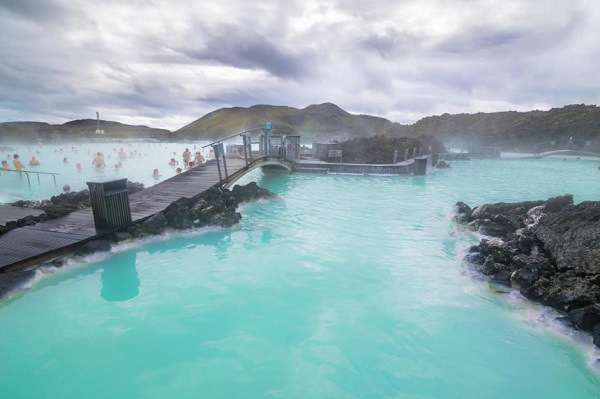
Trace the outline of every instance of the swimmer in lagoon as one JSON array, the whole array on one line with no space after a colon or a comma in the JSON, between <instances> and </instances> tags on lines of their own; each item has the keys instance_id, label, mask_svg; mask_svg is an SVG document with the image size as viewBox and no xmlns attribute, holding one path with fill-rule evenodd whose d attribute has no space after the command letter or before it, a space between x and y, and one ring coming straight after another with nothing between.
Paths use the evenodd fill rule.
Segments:
<instances>
[{"instance_id":1,"label":"swimmer in lagoon","mask_svg":"<svg viewBox=\"0 0 600 399\"><path fill-rule=\"evenodd\" d=\"M205 159L203 155L202 155L200 151L196 152L194 161L195 165L200 165L205 162Z\"/></svg>"},{"instance_id":2,"label":"swimmer in lagoon","mask_svg":"<svg viewBox=\"0 0 600 399\"><path fill-rule=\"evenodd\" d=\"M22 162L20 161L19 156L18 154L14 154L13 157L13 164L15 168L16 171L20 171L24 170L24 166Z\"/></svg>"},{"instance_id":3,"label":"swimmer in lagoon","mask_svg":"<svg viewBox=\"0 0 600 399\"><path fill-rule=\"evenodd\" d=\"M97 152L92 162L96 169L101 169L105 167L105 163L103 154L101 152Z\"/></svg>"},{"instance_id":4,"label":"swimmer in lagoon","mask_svg":"<svg viewBox=\"0 0 600 399\"><path fill-rule=\"evenodd\" d=\"M189 162L191 157L191 153L188 148L186 148L183 153L182 156L184 165L187 165Z\"/></svg>"}]
</instances>

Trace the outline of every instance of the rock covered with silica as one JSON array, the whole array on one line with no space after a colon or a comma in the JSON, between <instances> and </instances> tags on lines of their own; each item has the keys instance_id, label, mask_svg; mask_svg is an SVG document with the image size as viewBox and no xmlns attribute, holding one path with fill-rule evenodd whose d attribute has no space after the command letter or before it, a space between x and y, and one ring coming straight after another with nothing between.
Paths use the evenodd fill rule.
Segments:
<instances>
[{"instance_id":1,"label":"rock covered with silica","mask_svg":"<svg viewBox=\"0 0 600 399\"><path fill-rule=\"evenodd\" d=\"M158 213L146 221L129 227L127 231L135 237L141 237L160 234L167 228L179 230L209 226L231 227L241 220L241 215L236 209L241 202L247 202L274 196L270 191L259 187L253 182L245 186L235 186L233 190L221 189L214 187L192 198L181 198L173 202L162 212Z\"/></svg>"},{"instance_id":2,"label":"rock covered with silica","mask_svg":"<svg viewBox=\"0 0 600 399\"><path fill-rule=\"evenodd\" d=\"M471 247L465 259L471 266L495 283L500 283L519 290L525 297L564 312L571 324L577 328L591 333L595 344L600 347L600 201L588 201L574 205L572 195L565 195L542 201L531 201L512 203L485 204L473 209L463 203L457 203L455 221L466 228L484 234L480 243Z\"/></svg>"}]
</instances>

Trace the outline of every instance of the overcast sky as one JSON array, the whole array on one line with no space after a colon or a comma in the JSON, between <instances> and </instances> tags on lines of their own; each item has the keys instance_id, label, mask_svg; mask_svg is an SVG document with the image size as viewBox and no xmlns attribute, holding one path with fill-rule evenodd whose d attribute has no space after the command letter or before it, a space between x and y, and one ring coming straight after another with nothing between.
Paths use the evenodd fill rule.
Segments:
<instances>
[{"instance_id":1,"label":"overcast sky","mask_svg":"<svg viewBox=\"0 0 600 399\"><path fill-rule=\"evenodd\" d=\"M543 110L568 104L600 104L600 1L594 0L346 0L331 1L299 0L101 0L0 0L0 122L24 120L60 123L76 119L94 118L97 110L103 119L175 130L218 108L259 104L282 105L300 108L329 101L352 113L381 116L400 123L412 123L425 116L446 113Z\"/></svg>"}]
</instances>

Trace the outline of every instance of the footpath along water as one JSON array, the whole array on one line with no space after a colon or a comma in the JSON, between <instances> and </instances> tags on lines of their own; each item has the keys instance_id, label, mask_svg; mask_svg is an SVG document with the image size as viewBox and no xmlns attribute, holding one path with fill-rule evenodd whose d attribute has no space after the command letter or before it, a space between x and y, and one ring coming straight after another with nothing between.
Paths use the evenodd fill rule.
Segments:
<instances>
[{"instance_id":1,"label":"footpath along water","mask_svg":"<svg viewBox=\"0 0 600 399\"><path fill-rule=\"evenodd\" d=\"M459 199L473 206L489 202L531 200L572 193L576 202L599 199L599 161L550 159L535 160L504 160L452 162L452 169L437 171L425 177L379 177L307 175L275 176L252 172L242 183L252 180L277 193L279 198L242 207L242 223L230 229L210 229L171 235L118 248L110 255L97 254L54 272L50 271L31 288L0 304L0 384L3 398L78 398L83 397L176 398L375 398L398 397L455 398L595 398L600 394L600 378L592 363L598 355L587 336L574 335L551 320L555 313L522 300L516 293L497 293L469 273L461 259L464 252L477 239L458 230L451 220L454 205Z\"/></svg>"}]
</instances>

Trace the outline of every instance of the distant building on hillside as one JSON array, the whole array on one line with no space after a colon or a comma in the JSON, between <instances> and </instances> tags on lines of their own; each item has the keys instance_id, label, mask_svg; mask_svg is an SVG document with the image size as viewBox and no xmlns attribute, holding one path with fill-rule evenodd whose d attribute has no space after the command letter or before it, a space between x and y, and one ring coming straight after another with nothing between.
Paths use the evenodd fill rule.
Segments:
<instances>
[{"instance_id":1,"label":"distant building on hillside","mask_svg":"<svg viewBox=\"0 0 600 399\"><path fill-rule=\"evenodd\" d=\"M95 132L95 134L105 134L104 130L100 128L99 113L98 111L96 112L97 116L97 128Z\"/></svg>"}]
</instances>

